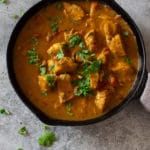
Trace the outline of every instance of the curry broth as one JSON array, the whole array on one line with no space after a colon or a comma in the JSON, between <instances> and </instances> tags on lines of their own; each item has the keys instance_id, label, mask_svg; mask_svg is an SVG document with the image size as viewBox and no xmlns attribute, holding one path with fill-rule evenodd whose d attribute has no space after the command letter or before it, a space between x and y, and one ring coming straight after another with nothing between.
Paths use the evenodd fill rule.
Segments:
<instances>
[{"instance_id":1,"label":"curry broth","mask_svg":"<svg viewBox=\"0 0 150 150\"><path fill-rule=\"evenodd\" d=\"M107 6L100 3L97 10L96 8L95 15L92 19L92 25L86 26L86 23L90 16L86 15L81 20L77 21L71 20L63 13L63 9L60 10L56 9L56 2L55 4L49 5L41 10L30 19L25 25L19 35L16 42L14 50L14 67L17 80L22 90L32 103L48 116L54 118L66 120L84 120L97 117L102 115L110 110L120 103L129 92L133 84L136 77L136 72L138 65L138 49L135 36L131 30L126 22L114 11ZM35 43L31 39L35 34L40 35L38 38L38 42L36 46L37 53L40 60L45 60L49 59L47 52L50 46L56 43L65 41L63 32L67 29L68 30L73 29L77 31L84 30L84 33L86 33L92 28L96 29L97 33L97 46L99 50L103 49L104 45L106 45L105 35L103 29L103 25L106 19L108 20L112 20L120 25L122 32L125 31L130 35L121 35L127 55L131 58L131 64L135 71L129 78L128 82L122 85L123 84L119 81L120 75L116 75L118 82L118 86L112 88L116 91L111 94L112 95L108 106L103 112L99 110L95 104L95 95L91 94L86 97L80 96L75 97L70 100L72 105L71 110L73 115L68 115L66 112L66 106L63 104L60 105L59 100L57 88L53 90L48 92L45 96L41 94L41 90L38 84L39 69L38 66L33 65L29 64L27 50L31 49ZM48 41L46 39L48 32L51 34L53 33L51 26L53 17L57 19L59 28L59 33L56 33L53 38ZM71 2L77 4L82 7L84 11L88 14L91 6L91 2L75 2ZM113 68L117 62L124 59L121 57L116 59L112 59L112 63L108 63L105 67ZM98 53L99 52L95 52L97 57ZM109 74L109 70L105 72Z\"/></svg>"}]
</instances>

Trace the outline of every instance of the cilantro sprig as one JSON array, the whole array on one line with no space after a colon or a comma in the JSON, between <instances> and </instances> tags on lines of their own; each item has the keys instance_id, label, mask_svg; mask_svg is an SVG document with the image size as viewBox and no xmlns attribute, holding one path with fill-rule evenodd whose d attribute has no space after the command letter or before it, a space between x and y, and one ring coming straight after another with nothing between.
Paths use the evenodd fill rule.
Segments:
<instances>
[{"instance_id":1,"label":"cilantro sprig","mask_svg":"<svg viewBox=\"0 0 150 150\"><path fill-rule=\"evenodd\" d=\"M18 130L18 134L23 135L27 135L28 133L28 131L26 127L25 126L23 127Z\"/></svg>"},{"instance_id":2,"label":"cilantro sprig","mask_svg":"<svg viewBox=\"0 0 150 150\"><path fill-rule=\"evenodd\" d=\"M80 44L81 41L81 37L78 35L71 35L69 39L69 46L70 48L74 48L75 46Z\"/></svg>"},{"instance_id":3,"label":"cilantro sprig","mask_svg":"<svg viewBox=\"0 0 150 150\"><path fill-rule=\"evenodd\" d=\"M38 141L39 145L46 147L48 147L52 146L55 141L57 140L55 134L52 132L50 132L50 127L46 125L42 128L44 129L44 133L38 138Z\"/></svg>"},{"instance_id":4,"label":"cilantro sprig","mask_svg":"<svg viewBox=\"0 0 150 150\"><path fill-rule=\"evenodd\" d=\"M27 51L29 62L29 64L36 65L38 65L39 61L38 55L36 50L34 46L33 48Z\"/></svg>"},{"instance_id":5,"label":"cilantro sprig","mask_svg":"<svg viewBox=\"0 0 150 150\"><path fill-rule=\"evenodd\" d=\"M90 79L91 78L87 77L85 78L84 78L80 80L74 81L73 84L77 86L77 88L75 92L74 91L74 95L79 96L85 96L85 97L89 95L92 91L92 89L90 87Z\"/></svg>"},{"instance_id":6,"label":"cilantro sprig","mask_svg":"<svg viewBox=\"0 0 150 150\"><path fill-rule=\"evenodd\" d=\"M73 115L71 107L72 107L72 103L71 102L67 102L66 104L65 102L65 107L68 115L71 116Z\"/></svg>"},{"instance_id":7,"label":"cilantro sprig","mask_svg":"<svg viewBox=\"0 0 150 150\"><path fill-rule=\"evenodd\" d=\"M6 115L10 115L11 113L11 112L3 108L0 109L0 114Z\"/></svg>"}]
</instances>

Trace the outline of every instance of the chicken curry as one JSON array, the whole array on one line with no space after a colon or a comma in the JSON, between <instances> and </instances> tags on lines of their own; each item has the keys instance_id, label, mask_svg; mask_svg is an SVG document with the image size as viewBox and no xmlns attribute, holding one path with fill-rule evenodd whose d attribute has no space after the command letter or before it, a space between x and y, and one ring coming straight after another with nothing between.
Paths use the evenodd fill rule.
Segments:
<instances>
[{"instance_id":1,"label":"chicken curry","mask_svg":"<svg viewBox=\"0 0 150 150\"><path fill-rule=\"evenodd\" d=\"M27 21L20 33L15 44L13 60L16 78L20 86L24 93L34 105L49 117L64 120L85 120L101 116L108 112L122 102L129 92L133 85L136 78L138 63L138 48L134 34L127 23L122 19L121 15L118 14L108 6L95 1L96 2L84 1L73 1L65 2L61 1L61 2L54 3L42 9Z\"/></svg>"}]
</instances>

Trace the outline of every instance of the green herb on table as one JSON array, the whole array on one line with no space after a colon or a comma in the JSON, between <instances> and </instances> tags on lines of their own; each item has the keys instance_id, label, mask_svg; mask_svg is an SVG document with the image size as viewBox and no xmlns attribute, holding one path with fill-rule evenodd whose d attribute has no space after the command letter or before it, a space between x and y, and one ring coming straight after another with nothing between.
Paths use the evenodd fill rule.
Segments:
<instances>
[{"instance_id":1,"label":"green herb on table","mask_svg":"<svg viewBox=\"0 0 150 150\"><path fill-rule=\"evenodd\" d=\"M46 80L49 86L55 86L56 79L54 75L47 74L46 76Z\"/></svg>"},{"instance_id":2,"label":"green herb on table","mask_svg":"<svg viewBox=\"0 0 150 150\"><path fill-rule=\"evenodd\" d=\"M10 115L11 113L11 112L3 108L0 109L0 114L6 115Z\"/></svg>"},{"instance_id":3,"label":"green herb on table","mask_svg":"<svg viewBox=\"0 0 150 150\"><path fill-rule=\"evenodd\" d=\"M44 65L40 65L39 72L40 70L40 75L45 75L46 73L46 66Z\"/></svg>"},{"instance_id":4,"label":"green herb on table","mask_svg":"<svg viewBox=\"0 0 150 150\"><path fill-rule=\"evenodd\" d=\"M69 39L69 47L71 48L75 47L75 46L80 44L81 40L81 37L78 35L71 35L71 37Z\"/></svg>"},{"instance_id":5,"label":"green herb on table","mask_svg":"<svg viewBox=\"0 0 150 150\"><path fill-rule=\"evenodd\" d=\"M72 103L70 102L66 102L68 103L65 103L66 110L68 115L71 116L73 115L71 108L72 107Z\"/></svg>"},{"instance_id":6,"label":"green herb on table","mask_svg":"<svg viewBox=\"0 0 150 150\"><path fill-rule=\"evenodd\" d=\"M89 50L82 50L77 53L77 54L81 59L81 60L85 62L89 60L95 56L95 54L90 52Z\"/></svg>"},{"instance_id":7,"label":"green herb on table","mask_svg":"<svg viewBox=\"0 0 150 150\"><path fill-rule=\"evenodd\" d=\"M16 150L23 150L23 148L19 148Z\"/></svg>"},{"instance_id":8,"label":"green herb on table","mask_svg":"<svg viewBox=\"0 0 150 150\"><path fill-rule=\"evenodd\" d=\"M55 141L57 140L55 134L52 132L47 131L50 130L50 127L46 126L44 126L44 132L38 139L38 141L39 145L43 146L48 147L52 146Z\"/></svg>"},{"instance_id":9,"label":"green herb on table","mask_svg":"<svg viewBox=\"0 0 150 150\"><path fill-rule=\"evenodd\" d=\"M125 36L129 36L129 32L128 31L124 31L123 34Z\"/></svg>"},{"instance_id":10,"label":"green herb on table","mask_svg":"<svg viewBox=\"0 0 150 150\"><path fill-rule=\"evenodd\" d=\"M6 4L7 2L7 0L0 0L0 3L2 3Z\"/></svg>"},{"instance_id":11,"label":"green herb on table","mask_svg":"<svg viewBox=\"0 0 150 150\"><path fill-rule=\"evenodd\" d=\"M58 58L56 59L62 59L64 57L64 53L62 49L61 48L58 52L56 57Z\"/></svg>"},{"instance_id":12,"label":"green herb on table","mask_svg":"<svg viewBox=\"0 0 150 150\"><path fill-rule=\"evenodd\" d=\"M11 17L14 19L18 19L20 17L16 14L15 14Z\"/></svg>"},{"instance_id":13,"label":"green herb on table","mask_svg":"<svg viewBox=\"0 0 150 150\"><path fill-rule=\"evenodd\" d=\"M20 11L20 15L23 16L24 14L24 10L22 8Z\"/></svg>"},{"instance_id":14,"label":"green herb on table","mask_svg":"<svg viewBox=\"0 0 150 150\"><path fill-rule=\"evenodd\" d=\"M79 96L88 96L92 91L90 87L90 79L91 78L88 77L84 78L80 80L74 81L73 84L77 86L77 88L75 92L74 91L74 95Z\"/></svg>"},{"instance_id":15,"label":"green herb on table","mask_svg":"<svg viewBox=\"0 0 150 150\"><path fill-rule=\"evenodd\" d=\"M28 131L26 127L23 127L18 130L18 134L23 135L27 135L28 133Z\"/></svg>"},{"instance_id":16,"label":"green herb on table","mask_svg":"<svg viewBox=\"0 0 150 150\"><path fill-rule=\"evenodd\" d=\"M51 28L53 32L58 32L58 25L57 21L54 20L51 25Z\"/></svg>"},{"instance_id":17,"label":"green herb on table","mask_svg":"<svg viewBox=\"0 0 150 150\"><path fill-rule=\"evenodd\" d=\"M51 127L47 125L43 125L42 127L45 132L51 130Z\"/></svg>"},{"instance_id":18,"label":"green herb on table","mask_svg":"<svg viewBox=\"0 0 150 150\"><path fill-rule=\"evenodd\" d=\"M56 5L56 9L58 10L62 10L62 3L58 2Z\"/></svg>"},{"instance_id":19,"label":"green herb on table","mask_svg":"<svg viewBox=\"0 0 150 150\"><path fill-rule=\"evenodd\" d=\"M131 64L131 60L130 57L125 57L124 59L127 64L128 62L129 66Z\"/></svg>"},{"instance_id":20,"label":"green herb on table","mask_svg":"<svg viewBox=\"0 0 150 150\"><path fill-rule=\"evenodd\" d=\"M29 62L29 64L38 65L39 64L39 60L35 47L31 48L33 49L27 51Z\"/></svg>"}]
</instances>

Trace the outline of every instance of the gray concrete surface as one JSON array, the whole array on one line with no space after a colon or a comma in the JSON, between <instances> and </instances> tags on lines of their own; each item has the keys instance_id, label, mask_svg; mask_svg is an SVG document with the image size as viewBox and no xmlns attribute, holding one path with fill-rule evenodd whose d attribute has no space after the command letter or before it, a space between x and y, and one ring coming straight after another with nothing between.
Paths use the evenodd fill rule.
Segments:
<instances>
[{"instance_id":1,"label":"gray concrete surface","mask_svg":"<svg viewBox=\"0 0 150 150\"><path fill-rule=\"evenodd\" d=\"M37 139L42 132L41 126L42 124L30 111L27 107L23 104L15 93L8 79L5 59L6 55L6 49L9 38L12 31L17 21L11 18L12 14L20 14L20 9L26 10L36 3L38 0L9 0L8 5L0 4L0 107L3 107L9 110L13 113L11 116L6 116L0 115L0 150L15 150L19 147L21 147L25 150L43 150L47 149L56 150L150 150L150 114L147 113L141 105L138 100L136 100L129 104L125 109L115 116L103 122L92 125L80 127L52 127L52 130L55 131L58 141L50 148L43 148L38 145ZM137 1L129 0L116 0L134 19L139 27L143 35L145 42L147 50L147 56L150 56L150 0L135 0ZM29 136L25 137L18 135L17 130L21 127L20 122L28 128L29 132ZM150 59L148 59L146 63L150 64ZM148 65L148 69L150 72L150 65Z\"/></svg>"}]
</instances>

